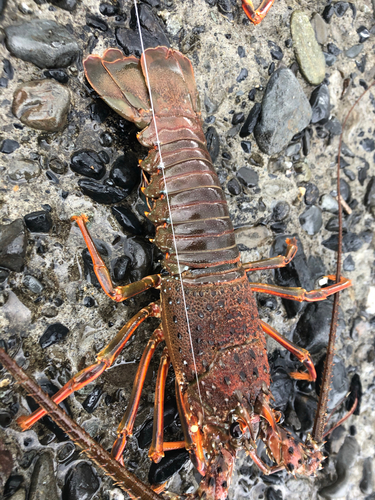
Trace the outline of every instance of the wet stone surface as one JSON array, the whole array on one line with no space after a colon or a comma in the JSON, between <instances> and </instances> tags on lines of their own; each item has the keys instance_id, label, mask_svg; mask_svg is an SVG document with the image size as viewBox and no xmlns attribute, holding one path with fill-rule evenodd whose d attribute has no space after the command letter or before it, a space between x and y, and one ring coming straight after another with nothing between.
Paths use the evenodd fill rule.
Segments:
<instances>
[{"instance_id":1,"label":"wet stone surface","mask_svg":"<svg viewBox=\"0 0 375 500\"><path fill-rule=\"evenodd\" d=\"M90 53L102 54L107 47L123 48L127 54L140 54L141 47L131 2L105 2L66 0L0 3L1 25L7 31L0 48L0 84L2 96L0 110L0 288L0 343L51 396L77 372L95 362L95 357L138 310L159 298L155 289L121 303L114 303L100 288L79 229L69 221L72 214L87 213L90 231L117 287L161 271L162 254L147 238L155 238L155 227L143 215L151 210L139 189L141 178L137 162L148 154L136 139L137 128L116 114L93 92L83 74L82 59ZM312 290L321 286L320 277L334 272L337 240L336 160L339 136L346 114L364 89L373 82L374 2L276 1L264 21L256 27L248 23L238 1L162 2L151 0L141 3L141 23L146 46L168 45L183 52L192 61L201 103L204 134L226 195L243 263L285 253L285 239L298 233L298 254L285 269L252 273L250 280ZM340 294L341 313L336 348L338 358L333 397L336 401L347 391L360 394L360 408L326 443L328 458L316 477L302 478L283 472L265 477L244 453L238 453L228 500L326 498L352 498L367 500L374 494L369 463L374 461L374 361L375 289L373 281L374 185L374 92L371 88L346 125L342 155L343 193L353 213L344 212L345 250L342 272L354 285ZM0 440L10 452L11 460L0 460L0 497L23 500L42 492L45 498L120 500L126 498L115 484L89 462L58 427L47 418L22 435L15 419L35 409L35 403L1 370L0 397ZM124 414L141 354L158 321L149 319L138 328L114 366L93 383L72 395L64 409L106 449L111 450L117 427ZM331 301L306 305L265 294L255 294L261 319L288 338L309 349L320 374L326 348ZM304 438L311 427L317 399L314 384L293 381L288 373L304 369L294 356L267 338L275 410L283 411L284 425ZM146 378L133 437L129 439L124 457L125 465L147 483L151 464L148 458L160 347L153 358ZM297 63L298 46L289 27L295 2L310 22L326 61L322 84L310 84L301 72L307 62L315 73L322 61L308 49ZM165 480L178 467L167 488L180 494L194 491L200 480L183 451L165 465L153 466L152 480ZM37 84L22 109L34 119L24 123L11 112L16 89L32 82L62 86L69 93L70 109L64 108L66 101L45 96ZM258 146L256 128L268 105L264 100L270 77L274 78L289 67L299 91L288 93L284 89L274 98L270 122ZM166 383L165 440L183 440L179 417L170 401L174 396L175 376L171 368ZM88 179L83 172L70 169L71 160L83 151L95 152L97 163L83 162L87 172L100 176ZM321 215L322 224L312 225L312 235L300 225L307 211ZM312 107L300 129L294 123L302 98ZM24 216L42 212L42 221L25 228ZM332 418L332 424L343 416L352 403L351 395ZM66 116L54 132L47 123L50 116ZM39 344L49 325L63 325L51 333ZM39 459L54 466L38 470ZM11 238L2 240L5 229L10 227ZM40 111L42 97L47 103L47 111ZM39 120L46 128L34 128Z\"/></svg>"}]
</instances>

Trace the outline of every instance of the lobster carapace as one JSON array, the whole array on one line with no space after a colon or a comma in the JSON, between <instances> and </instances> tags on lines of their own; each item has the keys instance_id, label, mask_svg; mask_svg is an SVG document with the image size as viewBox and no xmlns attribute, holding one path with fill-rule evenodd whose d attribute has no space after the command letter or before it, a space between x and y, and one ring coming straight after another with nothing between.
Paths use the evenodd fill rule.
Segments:
<instances>
[{"instance_id":1,"label":"lobster carapace","mask_svg":"<svg viewBox=\"0 0 375 500\"><path fill-rule=\"evenodd\" d=\"M57 403L94 380L112 364L138 326L148 317L161 317L161 324L151 337L140 362L129 403L111 453L120 463L127 438L132 432L143 385L152 355L161 341L166 344L160 363L156 389L153 438L149 456L156 462L160 460L165 450L186 447L195 466L204 477L197 492L187 498L226 499L236 453L244 447L265 474L284 468L293 473L312 474L319 468L322 457L319 444L310 437L303 443L280 425L280 415L271 407L270 377L265 338L265 332L294 354L308 371L292 373L293 378L313 381L317 377L309 353L292 343L259 319L253 292L267 293L298 301L312 301L323 300L338 291L350 286L350 281L343 278L336 284L308 292L299 288L287 288L248 282L250 271L282 267L288 264L297 251L296 240L287 240L286 255L242 265L226 201L208 152L202 127L193 70L190 61L179 52L163 47L146 49L140 60L132 56L126 57L117 49L108 49L103 56L89 56L84 62L86 76L91 85L116 112L142 129L138 135L139 141L150 149L149 156L139 164L144 172L143 192L149 200L150 212L146 215L156 226L155 244L164 252L163 264L167 274L148 276L130 285L115 287L86 227L87 217L83 215L72 217L79 225L91 255L99 282L109 297L118 302L125 300L151 287L160 288L161 300L145 307L130 320L104 350L97 355L97 362L77 374L52 398ZM165 379L171 362L176 376L176 395L184 437L182 442L164 443L163 438L163 410ZM257 441L260 437L275 465L268 467L257 454ZM28 417L21 417L19 421L23 429L28 428L47 412L41 408Z\"/></svg>"}]
</instances>

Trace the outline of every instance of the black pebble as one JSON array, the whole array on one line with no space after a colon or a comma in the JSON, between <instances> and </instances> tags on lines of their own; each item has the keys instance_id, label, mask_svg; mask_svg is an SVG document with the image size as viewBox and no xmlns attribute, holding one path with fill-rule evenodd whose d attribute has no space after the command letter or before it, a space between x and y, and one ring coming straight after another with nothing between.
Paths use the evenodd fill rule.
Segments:
<instances>
[{"instance_id":1,"label":"black pebble","mask_svg":"<svg viewBox=\"0 0 375 500\"><path fill-rule=\"evenodd\" d=\"M131 209L125 206L114 206L111 210L117 221L125 230L125 231L130 233L134 235L142 235L143 233L142 225Z\"/></svg>"},{"instance_id":2,"label":"black pebble","mask_svg":"<svg viewBox=\"0 0 375 500\"><path fill-rule=\"evenodd\" d=\"M254 88L250 90L248 94L248 98L250 101L254 101L255 100L256 92L256 88Z\"/></svg>"},{"instance_id":3,"label":"black pebble","mask_svg":"<svg viewBox=\"0 0 375 500\"><path fill-rule=\"evenodd\" d=\"M12 80L14 75L14 71L10 61L7 59L3 59L3 67L4 73L7 78L7 79Z\"/></svg>"},{"instance_id":4,"label":"black pebble","mask_svg":"<svg viewBox=\"0 0 375 500\"><path fill-rule=\"evenodd\" d=\"M244 138L250 135L254 130L259 118L261 110L261 105L260 103L256 103L252 108L249 113L248 117L246 119L244 124L241 129L239 134L241 138Z\"/></svg>"},{"instance_id":5,"label":"black pebble","mask_svg":"<svg viewBox=\"0 0 375 500\"><path fill-rule=\"evenodd\" d=\"M69 332L68 328L60 323L54 323L56 324L49 325L45 331L42 335L39 340L39 344L43 349L52 345L63 341Z\"/></svg>"},{"instance_id":6,"label":"black pebble","mask_svg":"<svg viewBox=\"0 0 375 500\"><path fill-rule=\"evenodd\" d=\"M238 125L236 124L241 123L245 120L244 113L242 112L236 112L238 113L234 113L232 117L232 122L231 120L232 125Z\"/></svg>"},{"instance_id":7,"label":"black pebble","mask_svg":"<svg viewBox=\"0 0 375 500\"><path fill-rule=\"evenodd\" d=\"M125 280L128 267L130 263L130 261L129 257L125 256L120 256L122 257L117 258L114 264L113 269L113 273L115 281L118 282Z\"/></svg>"},{"instance_id":8,"label":"black pebble","mask_svg":"<svg viewBox=\"0 0 375 500\"><path fill-rule=\"evenodd\" d=\"M335 63L337 59L337 57L327 52L323 51L323 53L325 60L326 64L328 67L332 67Z\"/></svg>"},{"instance_id":9,"label":"black pebble","mask_svg":"<svg viewBox=\"0 0 375 500\"><path fill-rule=\"evenodd\" d=\"M118 187L109 185L105 185L101 184L94 180L90 179L79 179L78 184L84 194L88 196L95 201L99 203L106 204L111 204L118 203L125 199L129 195L126 191Z\"/></svg>"},{"instance_id":10,"label":"black pebble","mask_svg":"<svg viewBox=\"0 0 375 500\"><path fill-rule=\"evenodd\" d=\"M83 408L87 411L86 412L90 414L94 412L94 411L98 405L103 391L101 386L96 386L93 390L86 398L82 404Z\"/></svg>"},{"instance_id":11,"label":"black pebble","mask_svg":"<svg viewBox=\"0 0 375 500\"><path fill-rule=\"evenodd\" d=\"M248 76L248 70L246 68L242 68L239 75L236 80L239 83L245 80Z\"/></svg>"},{"instance_id":12,"label":"black pebble","mask_svg":"<svg viewBox=\"0 0 375 500\"><path fill-rule=\"evenodd\" d=\"M64 84L68 83L69 79L68 74L62 69L52 69L44 71L44 76L45 74L46 78L51 78L59 82L60 83Z\"/></svg>"},{"instance_id":13,"label":"black pebble","mask_svg":"<svg viewBox=\"0 0 375 500\"><path fill-rule=\"evenodd\" d=\"M347 272L354 271L355 269L355 263L351 255L349 255L344 259L343 266L343 270Z\"/></svg>"},{"instance_id":14,"label":"black pebble","mask_svg":"<svg viewBox=\"0 0 375 500\"><path fill-rule=\"evenodd\" d=\"M86 16L86 24L91 27L95 29L97 29L104 32L108 30L108 24L103 20L91 14L87 13Z\"/></svg>"},{"instance_id":15,"label":"black pebble","mask_svg":"<svg viewBox=\"0 0 375 500\"><path fill-rule=\"evenodd\" d=\"M369 138L365 138L360 141L360 144L362 147L366 152L370 152L374 151L375 147L375 143L374 139Z\"/></svg>"},{"instance_id":16,"label":"black pebble","mask_svg":"<svg viewBox=\"0 0 375 500\"><path fill-rule=\"evenodd\" d=\"M165 455L158 464L152 463L149 472L148 479L150 484L160 484L166 481L170 477L183 467L183 466L189 459L189 453L184 449L180 450L176 450L170 451L165 452Z\"/></svg>"},{"instance_id":17,"label":"black pebble","mask_svg":"<svg viewBox=\"0 0 375 500\"><path fill-rule=\"evenodd\" d=\"M330 99L329 92L328 88L326 84L320 84L312 93L310 99L310 103L312 110L312 116L311 121L313 124L318 123L324 123L328 120L330 113Z\"/></svg>"},{"instance_id":18,"label":"black pebble","mask_svg":"<svg viewBox=\"0 0 375 500\"><path fill-rule=\"evenodd\" d=\"M207 148L210 154L213 164L217 159L219 154L220 148L220 142L218 134L215 128L216 127L210 126L207 130L205 134L207 144Z\"/></svg>"},{"instance_id":19,"label":"black pebble","mask_svg":"<svg viewBox=\"0 0 375 500\"><path fill-rule=\"evenodd\" d=\"M116 4L105 3L101 3L99 7L99 12L103 15L110 17L111 16L115 16L118 12L118 5Z\"/></svg>"},{"instance_id":20,"label":"black pebble","mask_svg":"<svg viewBox=\"0 0 375 500\"><path fill-rule=\"evenodd\" d=\"M100 144L104 147L109 147L112 145L113 139L110 133L106 132L104 132L100 135L99 140Z\"/></svg>"},{"instance_id":21,"label":"black pebble","mask_svg":"<svg viewBox=\"0 0 375 500\"><path fill-rule=\"evenodd\" d=\"M331 42L327 44L327 49L329 53L335 56L337 56L343 51L337 47L334 43Z\"/></svg>"},{"instance_id":22,"label":"black pebble","mask_svg":"<svg viewBox=\"0 0 375 500\"><path fill-rule=\"evenodd\" d=\"M330 23L331 20L334 13L334 6L331 4L330 4L326 6L322 14L323 19L328 23Z\"/></svg>"},{"instance_id":23,"label":"black pebble","mask_svg":"<svg viewBox=\"0 0 375 500\"><path fill-rule=\"evenodd\" d=\"M8 479L5 484L4 489L4 499L7 499L14 495L18 490L22 484L25 478L21 475L16 474L12 474Z\"/></svg>"},{"instance_id":24,"label":"black pebble","mask_svg":"<svg viewBox=\"0 0 375 500\"><path fill-rule=\"evenodd\" d=\"M369 31L365 26L361 25L357 30L357 32L359 36L359 43L363 43L368 40L370 36L370 32Z\"/></svg>"},{"instance_id":25,"label":"black pebble","mask_svg":"<svg viewBox=\"0 0 375 500\"><path fill-rule=\"evenodd\" d=\"M93 496L99 488L100 483L96 473L90 464L86 462L81 462L73 468L70 468L65 478L65 483L62 492L62 500L87 500L92 499Z\"/></svg>"},{"instance_id":26,"label":"black pebble","mask_svg":"<svg viewBox=\"0 0 375 500\"><path fill-rule=\"evenodd\" d=\"M241 167L237 173L237 177L240 182L247 187L252 187L257 186L259 181L259 177L258 173L254 170L248 167Z\"/></svg>"},{"instance_id":27,"label":"black pebble","mask_svg":"<svg viewBox=\"0 0 375 500\"><path fill-rule=\"evenodd\" d=\"M273 218L274 220L279 222L287 218L290 212L290 208L289 204L285 201L280 201L278 202L277 202L273 209Z\"/></svg>"},{"instance_id":28,"label":"black pebble","mask_svg":"<svg viewBox=\"0 0 375 500\"><path fill-rule=\"evenodd\" d=\"M304 199L307 206L308 205L313 205L317 203L319 196L319 191L318 187L314 184L313 183L309 183L305 185L306 190Z\"/></svg>"},{"instance_id":29,"label":"black pebble","mask_svg":"<svg viewBox=\"0 0 375 500\"><path fill-rule=\"evenodd\" d=\"M349 7L349 3L348 2L340 1L334 4L334 10L337 17L343 17Z\"/></svg>"},{"instance_id":30,"label":"black pebble","mask_svg":"<svg viewBox=\"0 0 375 500\"><path fill-rule=\"evenodd\" d=\"M19 143L17 141L9 139L5 139L2 143L0 150L0 152L6 154L10 154L20 147Z\"/></svg>"},{"instance_id":31,"label":"black pebble","mask_svg":"<svg viewBox=\"0 0 375 500\"><path fill-rule=\"evenodd\" d=\"M108 105L103 102L105 101L99 100L98 100L93 103L91 103L89 107L90 115L91 119L99 123L103 123L106 120L110 113L110 109Z\"/></svg>"},{"instance_id":32,"label":"black pebble","mask_svg":"<svg viewBox=\"0 0 375 500\"><path fill-rule=\"evenodd\" d=\"M127 154L119 157L113 164L110 173L110 177L113 181L116 186L123 188L126 194L130 194L134 187L140 184L141 178L141 169L139 168L137 156L133 152L128 152Z\"/></svg>"},{"instance_id":33,"label":"black pebble","mask_svg":"<svg viewBox=\"0 0 375 500\"><path fill-rule=\"evenodd\" d=\"M228 191L233 195L239 195L242 191L241 185L240 184L236 178L232 178L232 179L228 181L227 186Z\"/></svg>"},{"instance_id":34,"label":"black pebble","mask_svg":"<svg viewBox=\"0 0 375 500\"><path fill-rule=\"evenodd\" d=\"M28 214L24 216L24 220L26 225L30 232L41 233L48 233L52 226L52 219L50 213L46 211L39 211L33 212Z\"/></svg>"},{"instance_id":35,"label":"black pebble","mask_svg":"<svg viewBox=\"0 0 375 500\"><path fill-rule=\"evenodd\" d=\"M251 142L249 141L241 141L241 145L242 149L245 153L250 154L251 152Z\"/></svg>"},{"instance_id":36,"label":"black pebble","mask_svg":"<svg viewBox=\"0 0 375 500\"><path fill-rule=\"evenodd\" d=\"M99 154L92 150L87 149L83 149L76 152L72 155L71 159L70 168L75 172L81 175L97 180L101 179L104 175L106 171L105 165L102 159Z\"/></svg>"},{"instance_id":37,"label":"black pebble","mask_svg":"<svg viewBox=\"0 0 375 500\"><path fill-rule=\"evenodd\" d=\"M83 305L88 308L93 307L95 305L95 301L92 297L88 296L85 296L83 300Z\"/></svg>"}]
</instances>

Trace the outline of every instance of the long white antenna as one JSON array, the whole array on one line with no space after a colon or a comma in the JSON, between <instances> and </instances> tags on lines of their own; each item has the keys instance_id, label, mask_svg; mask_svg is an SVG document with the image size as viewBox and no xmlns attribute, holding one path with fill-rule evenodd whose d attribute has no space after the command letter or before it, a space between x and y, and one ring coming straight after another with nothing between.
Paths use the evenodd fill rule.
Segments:
<instances>
[{"instance_id":1,"label":"long white antenna","mask_svg":"<svg viewBox=\"0 0 375 500\"><path fill-rule=\"evenodd\" d=\"M181 286L182 295L190 343L192 356L197 384L197 388L203 416L204 416L204 409L201 394L197 369L195 356L193 346L190 324L188 314L185 294L182 275L176 241L174 227L172 217L165 172L164 161L163 163L161 148L155 114L150 83L144 46L140 22L137 4L136 0L134 0L135 11L136 15L141 45L142 53L144 57L144 64L145 74L150 100L150 102L156 136L156 142L158 149L160 160L159 167L161 168L164 182L164 193L166 197L171 228L178 270Z\"/></svg>"}]
</instances>

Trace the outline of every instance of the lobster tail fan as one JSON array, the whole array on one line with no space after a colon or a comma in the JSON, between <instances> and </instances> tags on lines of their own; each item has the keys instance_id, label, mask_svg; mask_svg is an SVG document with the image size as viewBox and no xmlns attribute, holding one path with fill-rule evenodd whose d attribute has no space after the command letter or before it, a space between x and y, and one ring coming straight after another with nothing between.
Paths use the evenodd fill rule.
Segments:
<instances>
[{"instance_id":1,"label":"lobster tail fan","mask_svg":"<svg viewBox=\"0 0 375 500\"><path fill-rule=\"evenodd\" d=\"M169 115L178 116L195 116L199 111L198 93L197 93L192 65L188 59L180 53L166 47L159 47L146 49L141 58L141 64L144 75L148 74L150 90L156 115L160 117Z\"/></svg>"},{"instance_id":2,"label":"lobster tail fan","mask_svg":"<svg viewBox=\"0 0 375 500\"><path fill-rule=\"evenodd\" d=\"M97 56L90 56L85 59L83 63L86 77L90 84L97 92L104 101L118 114L128 120L134 122L140 129L145 127L150 123L152 116L150 110L150 106L147 89L140 64L138 59L132 56L126 58L119 49L109 49L104 53L103 57Z\"/></svg>"}]
</instances>

